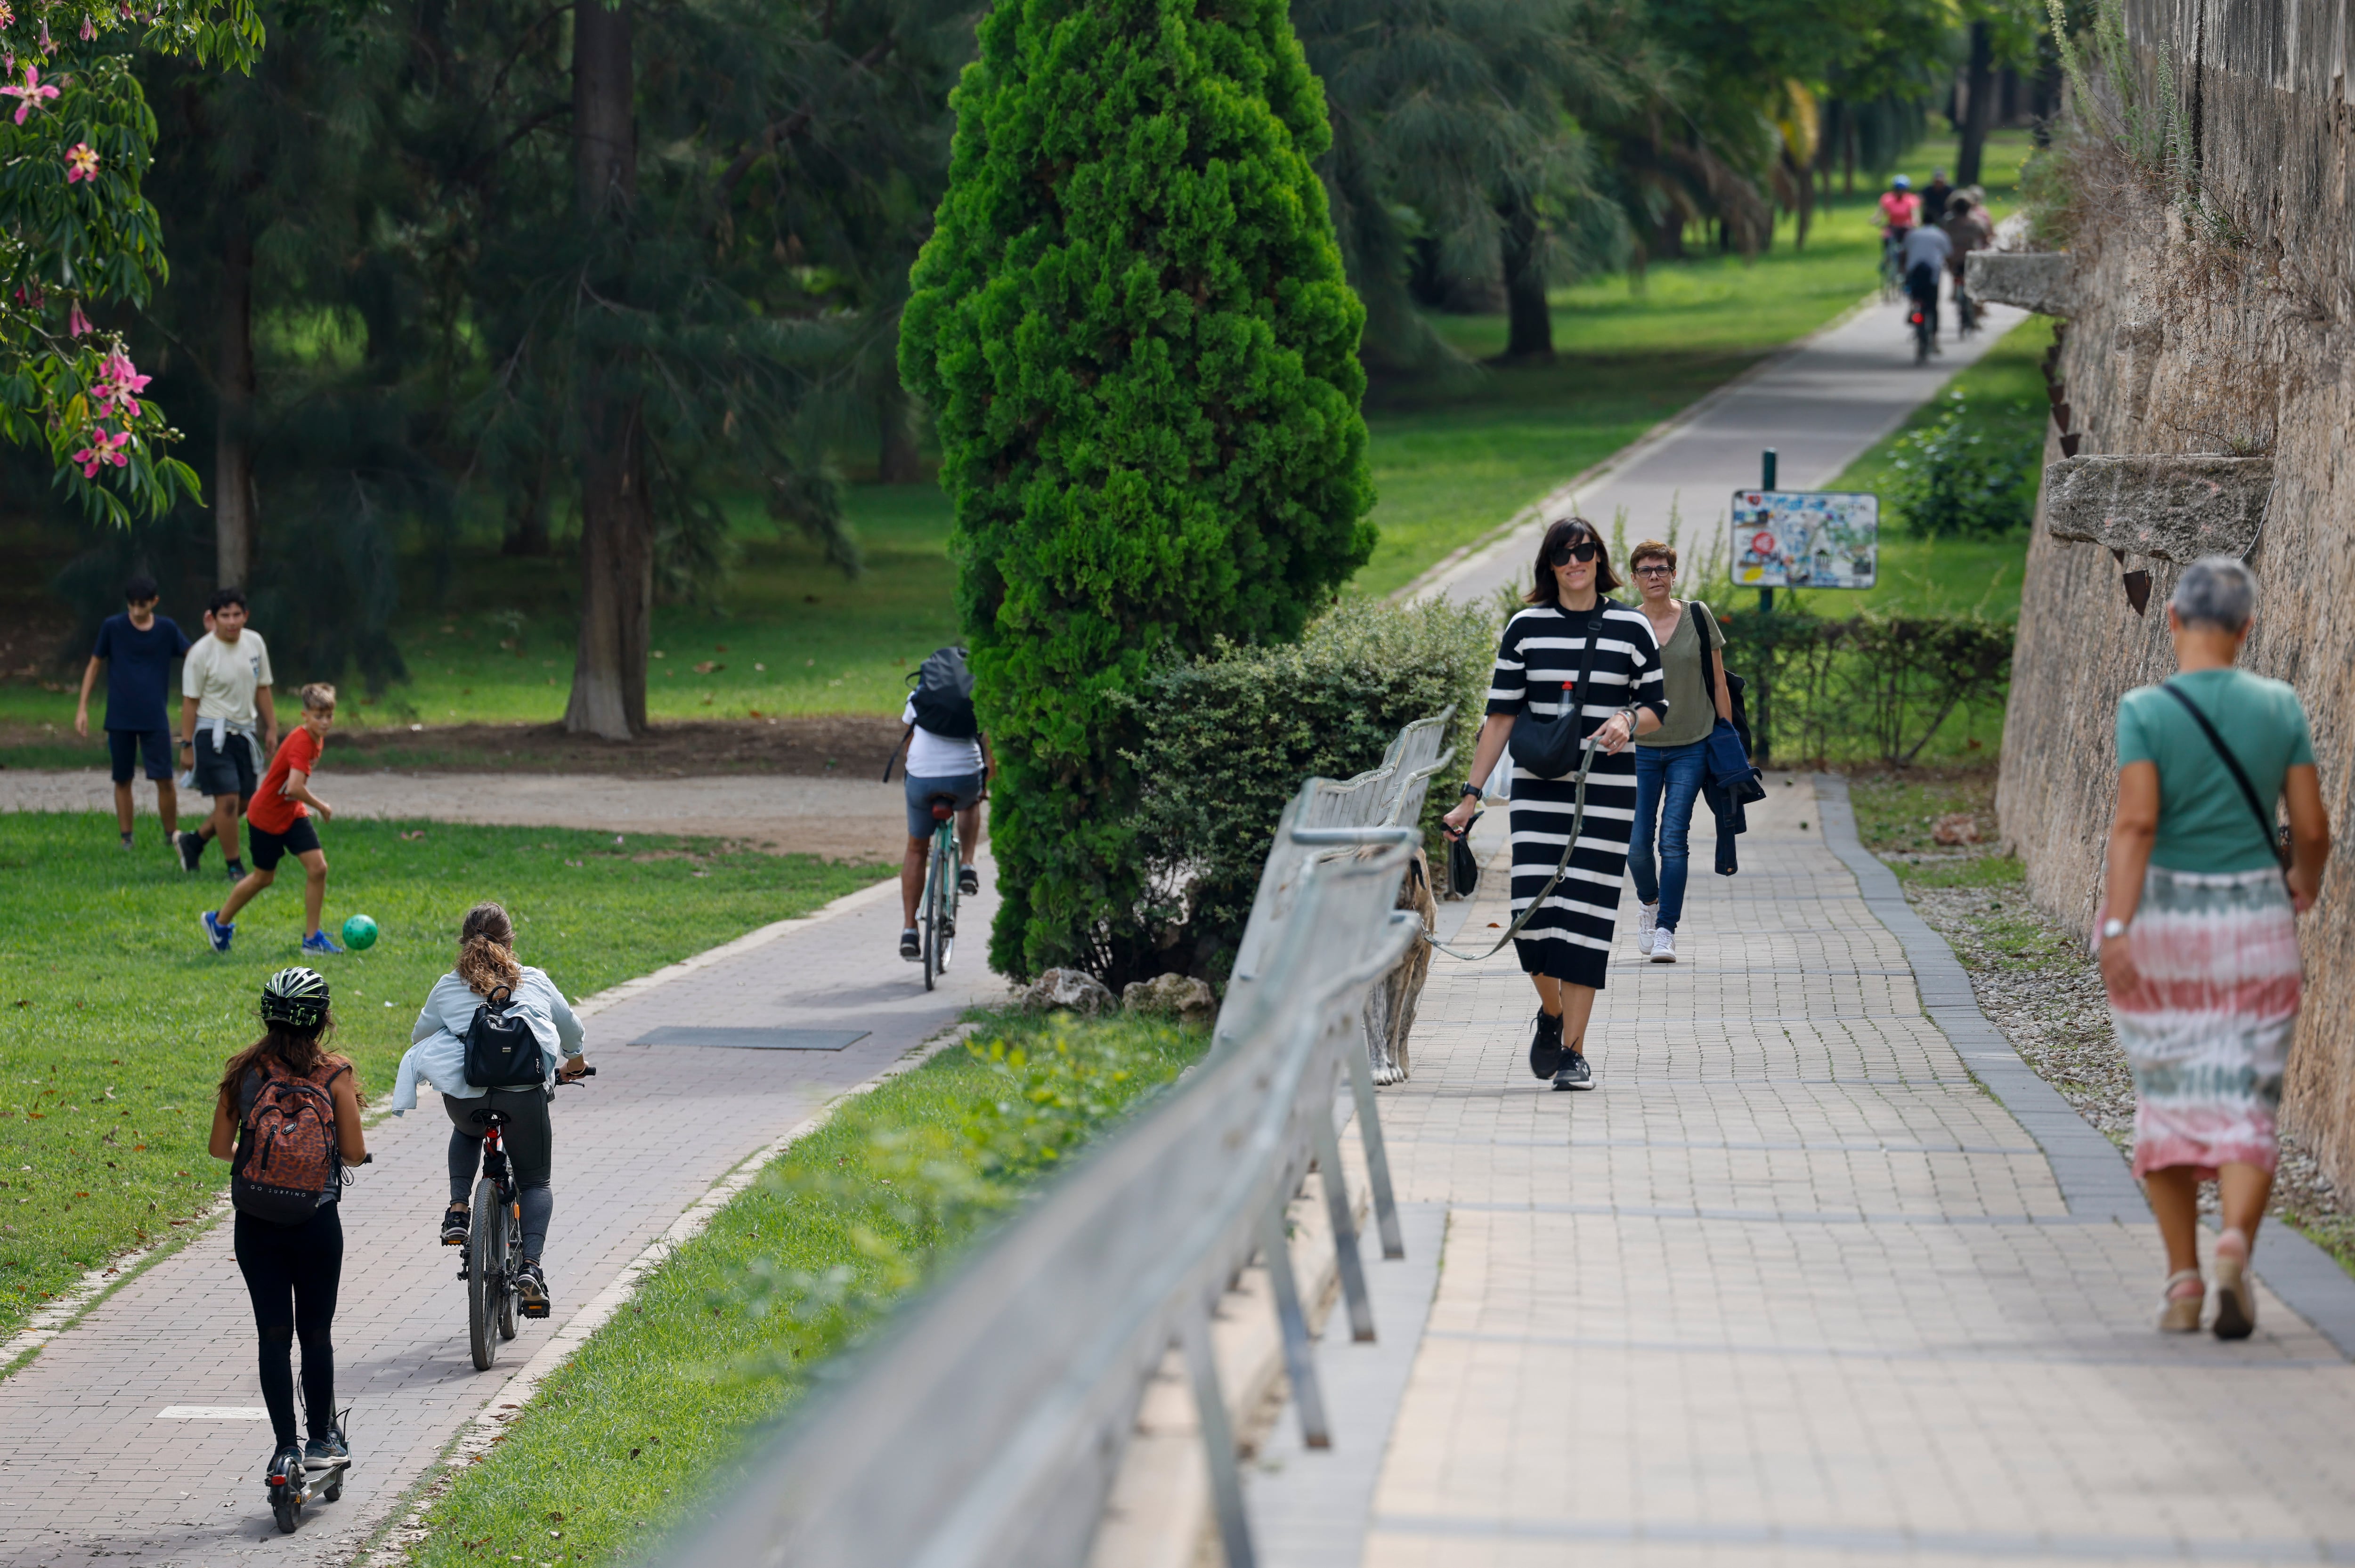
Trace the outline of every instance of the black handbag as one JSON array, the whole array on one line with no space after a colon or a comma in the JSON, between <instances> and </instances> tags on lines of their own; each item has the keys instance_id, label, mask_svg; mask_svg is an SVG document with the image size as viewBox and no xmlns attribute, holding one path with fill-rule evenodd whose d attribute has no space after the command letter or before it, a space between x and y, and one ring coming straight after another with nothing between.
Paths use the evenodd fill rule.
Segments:
<instances>
[{"instance_id":1,"label":"black handbag","mask_svg":"<svg viewBox=\"0 0 2355 1568\"><path fill-rule=\"evenodd\" d=\"M495 987L476 1011L465 1037L465 1074L468 1084L485 1089L544 1085L545 1075L539 1043L522 1013L508 1012L513 993L506 986Z\"/></svg>"},{"instance_id":2,"label":"black handbag","mask_svg":"<svg viewBox=\"0 0 2355 1568\"><path fill-rule=\"evenodd\" d=\"M1468 844L1468 824L1466 833L1450 838L1448 845L1448 879L1451 895L1458 898L1467 898L1476 891L1480 872L1478 861Z\"/></svg>"},{"instance_id":3,"label":"black handbag","mask_svg":"<svg viewBox=\"0 0 2355 1568\"><path fill-rule=\"evenodd\" d=\"M1526 683L1523 712L1517 715L1510 734L1509 747L1514 763L1546 779L1558 780L1578 769L1582 742L1582 723L1596 643L1607 612L1600 599L1582 624L1584 648L1576 683L1564 683L1561 710L1552 718L1540 718L1529 711Z\"/></svg>"}]
</instances>

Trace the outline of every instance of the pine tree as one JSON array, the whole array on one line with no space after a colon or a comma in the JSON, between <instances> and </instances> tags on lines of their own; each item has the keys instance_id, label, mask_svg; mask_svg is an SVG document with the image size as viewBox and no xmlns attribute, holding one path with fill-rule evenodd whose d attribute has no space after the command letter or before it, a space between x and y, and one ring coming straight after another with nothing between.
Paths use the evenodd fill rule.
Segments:
<instances>
[{"instance_id":1,"label":"pine tree","mask_svg":"<svg viewBox=\"0 0 2355 1568\"><path fill-rule=\"evenodd\" d=\"M960 593L982 717L1001 760L993 831L1003 896L991 960L1008 974L1076 963L1116 982L1149 971L1151 956L1136 929L1132 693L1156 658L1214 641L1289 640L1370 552L1373 537L1358 348L1364 310L1345 281L1324 189L1310 164L1329 142L1325 103L1280 0L1007 0L980 24L980 56L959 87L949 189L916 269L901 338L902 376L936 416L962 571Z\"/></svg>"}]
</instances>

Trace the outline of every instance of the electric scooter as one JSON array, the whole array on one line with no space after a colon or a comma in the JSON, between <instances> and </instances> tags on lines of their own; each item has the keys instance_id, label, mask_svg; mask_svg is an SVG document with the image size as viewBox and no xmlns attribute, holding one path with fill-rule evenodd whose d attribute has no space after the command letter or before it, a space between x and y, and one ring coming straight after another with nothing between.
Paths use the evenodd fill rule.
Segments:
<instances>
[{"instance_id":1,"label":"electric scooter","mask_svg":"<svg viewBox=\"0 0 2355 1568\"><path fill-rule=\"evenodd\" d=\"M281 1456L273 1457L268 1480L270 1504L280 1532L292 1534L297 1527L304 1507L314 1501L336 1502L342 1496L346 1474L351 1464L348 1455L318 1467L280 1466ZM336 1418L336 1427L348 1444L348 1407Z\"/></svg>"}]
</instances>

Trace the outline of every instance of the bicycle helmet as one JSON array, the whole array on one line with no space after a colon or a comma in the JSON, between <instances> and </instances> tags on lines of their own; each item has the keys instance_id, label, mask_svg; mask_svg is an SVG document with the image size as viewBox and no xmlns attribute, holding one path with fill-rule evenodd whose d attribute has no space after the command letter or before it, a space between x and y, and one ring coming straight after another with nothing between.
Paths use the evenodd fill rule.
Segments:
<instances>
[{"instance_id":1,"label":"bicycle helmet","mask_svg":"<svg viewBox=\"0 0 2355 1568\"><path fill-rule=\"evenodd\" d=\"M1910 176L1900 173L1894 176L1891 183L1894 190L1909 190L1911 186Z\"/></svg>"},{"instance_id":2,"label":"bicycle helmet","mask_svg":"<svg viewBox=\"0 0 2355 1568\"><path fill-rule=\"evenodd\" d=\"M272 975L263 986L260 1005L261 1019L267 1024L278 1024L304 1031L315 1030L325 1023L331 994L326 980L314 969L300 966L283 969Z\"/></svg>"}]
</instances>

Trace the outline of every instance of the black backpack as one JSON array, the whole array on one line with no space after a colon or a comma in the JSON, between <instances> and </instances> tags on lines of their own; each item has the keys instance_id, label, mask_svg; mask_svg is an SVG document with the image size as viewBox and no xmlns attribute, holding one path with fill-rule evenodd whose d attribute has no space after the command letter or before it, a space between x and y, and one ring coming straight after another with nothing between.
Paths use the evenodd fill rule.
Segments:
<instances>
[{"instance_id":1,"label":"black backpack","mask_svg":"<svg viewBox=\"0 0 2355 1568\"><path fill-rule=\"evenodd\" d=\"M912 679L914 684L911 699L916 719L887 762L881 779L889 783L893 766L912 735L912 728L921 726L932 734L953 739L973 739L979 736L980 728L973 701L974 682L963 646L949 646L938 650L925 660Z\"/></svg>"},{"instance_id":2,"label":"black backpack","mask_svg":"<svg viewBox=\"0 0 2355 1568\"><path fill-rule=\"evenodd\" d=\"M510 987L496 986L477 1009L466 1033L465 1078L470 1085L486 1089L545 1085L545 1076L539 1043L522 1013L508 1011L513 999Z\"/></svg>"}]
</instances>

